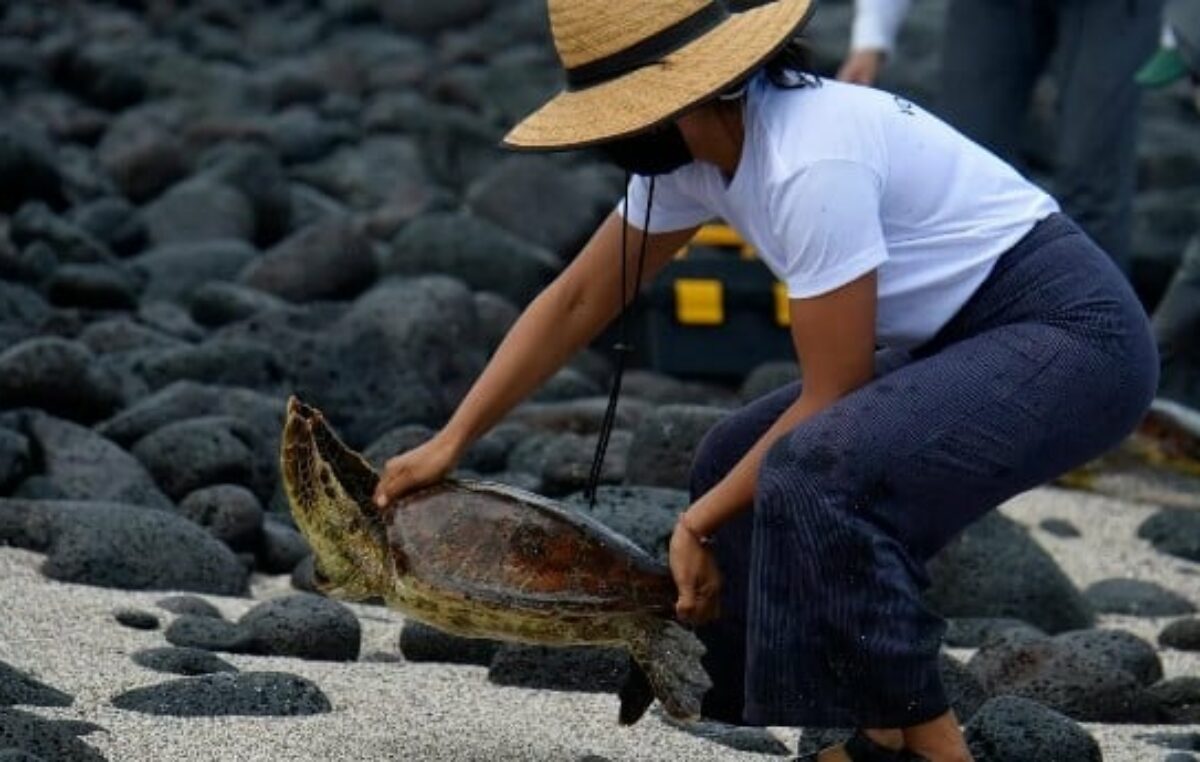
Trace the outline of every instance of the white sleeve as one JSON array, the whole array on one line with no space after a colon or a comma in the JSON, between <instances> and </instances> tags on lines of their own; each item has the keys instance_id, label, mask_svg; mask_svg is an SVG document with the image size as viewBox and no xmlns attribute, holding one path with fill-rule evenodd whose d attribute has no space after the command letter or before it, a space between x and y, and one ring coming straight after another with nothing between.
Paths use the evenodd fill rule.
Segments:
<instances>
[{"instance_id":1,"label":"white sleeve","mask_svg":"<svg viewBox=\"0 0 1200 762\"><path fill-rule=\"evenodd\" d=\"M785 271L776 275L785 282L789 298L806 298L818 296L841 287L876 268L888 258L880 217L881 178L868 166L854 161L834 159L816 162L771 188L768 197L768 209L779 248L786 254Z\"/></svg>"},{"instance_id":2,"label":"white sleeve","mask_svg":"<svg viewBox=\"0 0 1200 762\"><path fill-rule=\"evenodd\" d=\"M910 7L911 0L856 0L855 13L851 36L851 50L878 49L891 52L894 48L899 29Z\"/></svg>"},{"instance_id":3,"label":"white sleeve","mask_svg":"<svg viewBox=\"0 0 1200 762\"><path fill-rule=\"evenodd\" d=\"M681 178L675 173L656 177L648 232L656 233L687 229L702 224L716 217L712 212L680 189ZM628 187L629 214L626 215L624 199L616 205L617 213L627 218L632 226L642 231L646 221L646 206L649 194L650 178L633 174Z\"/></svg>"}]
</instances>

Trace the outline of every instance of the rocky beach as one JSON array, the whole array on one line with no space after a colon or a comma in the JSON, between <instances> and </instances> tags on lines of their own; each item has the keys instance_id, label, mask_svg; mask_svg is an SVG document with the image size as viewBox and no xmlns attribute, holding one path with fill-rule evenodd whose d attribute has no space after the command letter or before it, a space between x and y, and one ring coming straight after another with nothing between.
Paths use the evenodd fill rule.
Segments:
<instances>
[{"instance_id":1,"label":"rocky beach","mask_svg":"<svg viewBox=\"0 0 1200 762\"><path fill-rule=\"evenodd\" d=\"M314 593L311 552L291 518L279 479L279 435L289 394L319 406L346 441L375 464L424 441L446 420L524 305L563 268L620 196L622 176L590 153L510 155L496 145L508 127L561 85L542 0L72 0L4 0L0 19L0 760L726 760L782 758L828 743L844 731L674 723L656 707L630 729L617 726L617 694L629 667L623 652L600 649L549 650L448 637L378 605L340 603ZM1200 376L1184 369L1165 379L1159 410L1183 430L1169 459L1133 447L1068 480L1023 494L971 528L930 564L929 603L950 619L942 671L978 762L1182 762L1200 759L1200 566ZM733 408L796 376L793 363L765 364L741 380L683 380L642 368L627 373L595 507L582 498L614 368L605 343L586 350L469 450L458 474L530 488L593 515L662 559L676 513L687 507L690 456L706 430ZM1200 220L1200 120L1179 90L1148 95L1141 141L1133 282L1151 307ZM882 85L936 109L937 54L945 0L918 4ZM831 72L846 47L851 5L827 1L808 31L820 71ZM1053 142L1053 84L1044 85L1031 117L1027 170L1039 181L1049 175Z\"/></svg>"}]
</instances>

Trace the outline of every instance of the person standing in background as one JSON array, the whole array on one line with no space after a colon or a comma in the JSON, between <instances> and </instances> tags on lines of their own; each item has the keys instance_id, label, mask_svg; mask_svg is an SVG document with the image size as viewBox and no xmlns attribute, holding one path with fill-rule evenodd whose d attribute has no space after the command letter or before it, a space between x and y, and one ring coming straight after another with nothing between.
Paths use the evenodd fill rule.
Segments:
<instances>
[{"instance_id":1,"label":"person standing in background","mask_svg":"<svg viewBox=\"0 0 1200 762\"><path fill-rule=\"evenodd\" d=\"M1162 362L1163 393L1169 396L1193 396L1197 390L1190 389L1200 369L1200 232L1192 237L1182 256L1180 264L1170 284L1154 311L1152 323ZM1159 51L1137 74L1137 83L1147 87L1164 87L1189 76L1192 83L1192 99L1200 116L1200 0L1169 0L1164 11L1165 32L1163 36L1164 44Z\"/></svg>"},{"instance_id":2,"label":"person standing in background","mask_svg":"<svg viewBox=\"0 0 1200 762\"><path fill-rule=\"evenodd\" d=\"M1132 202L1136 179L1137 116L1141 95L1133 76L1153 52L1159 37L1163 0L950 0L944 35L940 113L949 123L1011 163L1016 161L1025 115L1035 83L1054 61L1058 94L1058 145L1056 159L1056 194L1066 209L1128 275L1132 253ZM838 74L841 80L870 85L876 81L911 4L910 0L857 0L850 55Z\"/></svg>"}]
</instances>

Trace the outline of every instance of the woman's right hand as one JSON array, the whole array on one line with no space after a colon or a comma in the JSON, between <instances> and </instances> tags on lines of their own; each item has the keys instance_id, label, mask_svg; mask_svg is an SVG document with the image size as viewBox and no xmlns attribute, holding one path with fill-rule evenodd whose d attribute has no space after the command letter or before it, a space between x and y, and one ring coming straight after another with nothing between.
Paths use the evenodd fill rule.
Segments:
<instances>
[{"instance_id":1,"label":"woman's right hand","mask_svg":"<svg viewBox=\"0 0 1200 762\"><path fill-rule=\"evenodd\" d=\"M395 499L409 492L442 481L457 465L458 455L455 447L441 436L436 437L417 447L387 459L373 497L376 507L382 510Z\"/></svg>"},{"instance_id":2,"label":"woman's right hand","mask_svg":"<svg viewBox=\"0 0 1200 762\"><path fill-rule=\"evenodd\" d=\"M840 81L869 86L873 86L877 80L884 64L885 54L883 50L875 49L863 49L853 52L840 68L837 77Z\"/></svg>"}]
</instances>

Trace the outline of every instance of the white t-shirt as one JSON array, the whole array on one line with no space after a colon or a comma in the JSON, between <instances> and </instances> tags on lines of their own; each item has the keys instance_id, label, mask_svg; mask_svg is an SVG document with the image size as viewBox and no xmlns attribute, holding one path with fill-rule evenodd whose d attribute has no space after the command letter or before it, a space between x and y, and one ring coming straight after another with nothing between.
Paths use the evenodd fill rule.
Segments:
<instances>
[{"instance_id":1,"label":"white t-shirt","mask_svg":"<svg viewBox=\"0 0 1200 762\"><path fill-rule=\"evenodd\" d=\"M932 337L970 297L987 276L997 258L1026 234L1038 221L1059 209L1055 201L1001 160L907 100L879 90L824 80L817 86L792 89L777 88L762 73L750 81L745 102L742 156L730 182L714 164L696 161L657 179L649 227L652 232L686 229L720 217L755 247L764 263L785 286L791 299L822 295L878 268L877 343L886 346L913 347ZM632 225L643 227L649 178L634 175L628 189Z\"/></svg>"}]
</instances>

